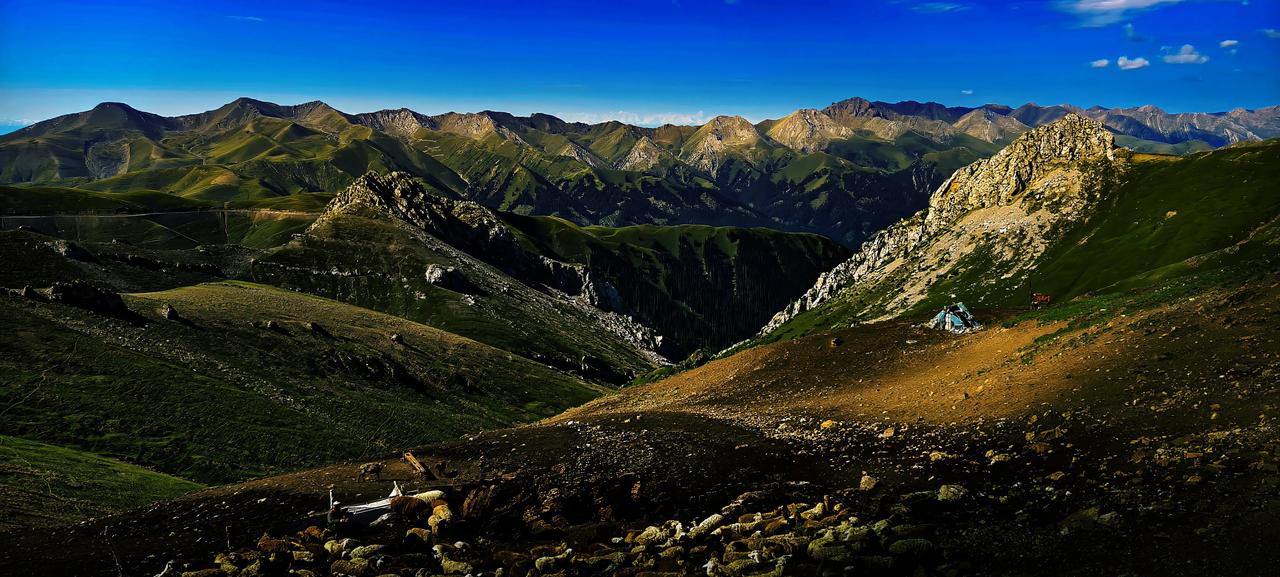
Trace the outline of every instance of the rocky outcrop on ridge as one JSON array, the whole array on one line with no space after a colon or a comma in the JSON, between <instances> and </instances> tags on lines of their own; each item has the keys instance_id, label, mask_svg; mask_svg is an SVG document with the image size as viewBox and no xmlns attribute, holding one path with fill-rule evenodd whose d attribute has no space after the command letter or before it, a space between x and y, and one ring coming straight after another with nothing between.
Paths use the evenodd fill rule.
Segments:
<instances>
[{"instance_id":1,"label":"rocky outcrop on ridge","mask_svg":"<svg viewBox=\"0 0 1280 577\"><path fill-rule=\"evenodd\" d=\"M760 133L749 121L739 116L718 116L699 129L684 146L681 152L681 158L690 165L710 174L716 174L732 150L752 148L762 140Z\"/></svg>"},{"instance_id":2,"label":"rocky outcrop on ridge","mask_svg":"<svg viewBox=\"0 0 1280 577\"><path fill-rule=\"evenodd\" d=\"M363 125L398 137L405 138L412 137L420 128L437 128L438 124L433 118L423 115L406 108L393 109L355 115L356 122Z\"/></svg>"},{"instance_id":3,"label":"rocky outcrop on ridge","mask_svg":"<svg viewBox=\"0 0 1280 577\"><path fill-rule=\"evenodd\" d=\"M620 170L643 171L648 171L659 165L665 157L670 157L670 154L661 148L648 136L641 136L636 142L626 157L617 165Z\"/></svg>"},{"instance_id":4,"label":"rocky outcrop on ridge","mask_svg":"<svg viewBox=\"0 0 1280 577\"><path fill-rule=\"evenodd\" d=\"M423 185L406 173L393 172L386 175L366 173L334 198L321 218L362 205L380 210L484 261L527 284L544 286L573 296L607 294L610 288L590 286L592 282L582 267L557 261L525 250L511 230L492 211L476 202L455 200L431 193ZM466 286L458 276L461 272L456 270L451 273L457 286ZM608 301L593 302L588 296L587 301L595 307Z\"/></svg>"},{"instance_id":5,"label":"rocky outcrop on ridge","mask_svg":"<svg viewBox=\"0 0 1280 577\"><path fill-rule=\"evenodd\" d=\"M481 140L492 135L523 145L528 145L521 137L511 130L495 121L488 113L448 113L435 117L438 124L438 130L462 136L476 140Z\"/></svg>"},{"instance_id":6,"label":"rocky outcrop on ridge","mask_svg":"<svg viewBox=\"0 0 1280 577\"><path fill-rule=\"evenodd\" d=\"M766 133L772 139L790 148L806 153L816 152L824 149L833 140L847 138L853 135L853 130L838 124L828 116L815 109L801 109L776 122Z\"/></svg>"},{"instance_id":7,"label":"rocky outcrop on ridge","mask_svg":"<svg viewBox=\"0 0 1280 577\"><path fill-rule=\"evenodd\" d=\"M808 292L774 317L760 332L766 335L805 311L811 310L853 287L864 288L898 271L903 275L903 291L881 309L888 316L920 300L929 282L923 275L909 272L927 270L932 277L943 276L961 256L971 253L981 242L974 238L995 233L997 240L987 247L1006 259L1016 259L995 275L1026 266L1044 251L1059 225L1082 218L1098 193L1096 177L1120 170L1125 152L1115 147L1114 136L1099 123L1073 113L1057 121L1026 133L991 158L978 161L957 171L932 194L928 208L870 238L853 257L821 276ZM913 259L913 266L895 266L907 259Z\"/></svg>"},{"instance_id":8,"label":"rocky outcrop on ridge","mask_svg":"<svg viewBox=\"0 0 1280 577\"><path fill-rule=\"evenodd\" d=\"M575 159L594 168L606 167L609 164L597 156L581 146L572 142L568 142L559 150L558 155Z\"/></svg>"},{"instance_id":9,"label":"rocky outcrop on ridge","mask_svg":"<svg viewBox=\"0 0 1280 577\"><path fill-rule=\"evenodd\" d=\"M492 267L551 299L571 304L608 332L621 336L660 363L660 358L653 353L661 344L663 338L653 330L634 321L622 311L618 290L606 280L590 273L584 266L555 260L526 249L508 226L491 210L473 201L455 200L433 193L407 173L393 172L388 174L366 173L335 197L312 228L323 227L326 220L342 214L372 209L424 234L420 239L438 245L431 248L453 254L459 266L428 269L428 281L443 288L470 294L485 291L506 293L514 290L509 282L499 278L487 267Z\"/></svg>"}]
</instances>

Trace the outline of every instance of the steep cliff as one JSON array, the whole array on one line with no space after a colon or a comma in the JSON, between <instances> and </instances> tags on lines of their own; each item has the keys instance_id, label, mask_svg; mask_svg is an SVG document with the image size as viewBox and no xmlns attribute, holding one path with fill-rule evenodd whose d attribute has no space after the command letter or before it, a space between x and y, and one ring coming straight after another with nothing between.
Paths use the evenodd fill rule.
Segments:
<instances>
[{"instance_id":1,"label":"steep cliff","mask_svg":"<svg viewBox=\"0 0 1280 577\"><path fill-rule=\"evenodd\" d=\"M1086 217L1104 189L1126 166L1127 151L1115 147L1114 138L1100 123L1071 113L1059 120L1026 133L991 158L977 161L957 171L932 194L928 208L871 237L853 257L821 276L811 289L772 319L760 333L767 336L809 312L809 323L826 324L901 314L927 298L933 285L959 275L971 275L974 283L1025 274L1039 256L1074 223Z\"/></svg>"},{"instance_id":2,"label":"steep cliff","mask_svg":"<svg viewBox=\"0 0 1280 577\"><path fill-rule=\"evenodd\" d=\"M847 248L817 235L742 228L695 226L641 226L613 229L583 228L561 219L494 212L474 202L455 200L435 194L405 174L365 175L337 196L311 230L351 241L351 234L332 235L334 227L350 226L349 220L370 217L383 228L392 224L419 234L419 243L435 252L422 274L405 275L412 286L425 285L463 294L479 309L501 302L538 311L560 309L568 321L544 320L571 335L579 332L585 341L594 333L610 332L641 348L676 360L698 350L719 348L751 334L781 306L798 296L820 273L849 255ZM379 251L404 253L395 241ZM511 319L514 313L493 310L498 319Z\"/></svg>"}]
</instances>

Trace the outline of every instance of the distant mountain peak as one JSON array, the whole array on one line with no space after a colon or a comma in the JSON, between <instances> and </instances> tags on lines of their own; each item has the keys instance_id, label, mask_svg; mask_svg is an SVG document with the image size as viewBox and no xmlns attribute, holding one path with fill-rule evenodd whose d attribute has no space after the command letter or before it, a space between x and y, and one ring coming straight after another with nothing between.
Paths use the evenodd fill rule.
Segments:
<instances>
[{"instance_id":1,"label":"distant mountain peak","mask_svg":"<svg viewBox=\"0 0 1280 577\"><path fill-rule=\"evenodd\" d=\"M104 101L94 106L91 110L96 111L118 109L132 111L136 111L136 109L126 103L111 101Z\"/></svg>"},{"instance_id":2,"label":"distant mountain peak","mask_svg":"<svg viewBox=\"0 0 1280 577\"><path fill-rule=\"evenodd\" d=\"M671 156L647 136L641 136L632 147L627 156L618 163L618 168L623 170L640 171L649 171L660 164L664 156Z\"/></svg>"},{"instance_id":3,"label":"distant mountain peak","mask_svg":"<svg viewBox=\"0 0 1280 577\"><path fill-rule=\"evenodd\" d=\"M762 138L755 126L741 116L722 115L713 118L697 130L682 147L681 158L689 164L712 175L717 173L730 153L735 150L747 150L760 143Z\"/></svg>"},{"instance_id":4,"label":"distant mountain peak","mask_svg":"<svg viewBox=\"0 0 1280 577\"><path fill-rule=\"evenodd\" d=\"M439 130L455 134L476 140L482 140L490 136L494 136L522 144L527 144L519 136L501 123L495 117L497 113L490 111L483 111L476 113L461 113L451 112L436 117Z\"/></svg>"},{"instance_id":5,"label":"distant mountain peak","mask_svg":"<svg viewBox=\"0 0 1280 577\"><path fill-rule=\"evenodd\" d=\"M954 127L963 133L988 142L1011 139L1031 129L1015 118L988 108L982 107L965 114L954 123Z\"/></svg>"},{"instance_id":6,"label":"distant mountain peak","mask_svg":"<svg viewBox=\"0 0 1280 577\"><path fill-rule=\"evenodd\" d=\"M421 128L435 128L439 125L435 120L410 109L402 107L403 108L384 110L354 115L355 120L362 125L402 138L410 138Z\"/></svg>"},{"instance_id":7,"label":"distant mountain peak","mask_svg":"<svg viewBox=\"0 0 1280 577\"><path fill-rule=\"evenodd\" d=\"M766 134L773 140L793 149L808 153L823 150L832 140L851 137L853 130L838 124L830 117L817 109L800 109L774 123Z\"/></svg>"}]
</instances>

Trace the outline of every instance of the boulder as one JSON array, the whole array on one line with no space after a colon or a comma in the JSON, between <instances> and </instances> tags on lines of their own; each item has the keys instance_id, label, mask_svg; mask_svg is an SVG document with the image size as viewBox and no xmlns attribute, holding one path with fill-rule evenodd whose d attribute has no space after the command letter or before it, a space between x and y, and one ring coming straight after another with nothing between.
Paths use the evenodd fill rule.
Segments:
<instances>
[{"instance_id":1,"label":"boulder","mask_svg":"<svg viewBox=\"0 0 1280 577\"><path fill-rule=\"evenodd\" d=\"M961 500L968 494L967 489L959 485L942 485L939 489L937 495L937 500L944 502L953 502Z\"/></svg>"},{"instance_id":2,"label":"boulder","mask_svg":"<svg viewBox=\"0 0 1280 577\"><path fill-rule=\"evenodd\" d=\"M76 280L68 283L56 282L50 289L49 296L50 301L64 304L92 311L96 313L119 318L134 318L133 314L118 293L91 284L80 280Z\"/></svg>"},{"instance_id":3,"label":"boulder","mask_svg":"<svg viewBox=\"0 0 1280 577\"><path fill-rule=\"evenodd\" d=\"M474 284L470 282L462 272L455 267L434 264L428 265L424 273L425 280L432 285L456 292L468 294L473 294L477 290Z\"/></svg>"}]
</instances>

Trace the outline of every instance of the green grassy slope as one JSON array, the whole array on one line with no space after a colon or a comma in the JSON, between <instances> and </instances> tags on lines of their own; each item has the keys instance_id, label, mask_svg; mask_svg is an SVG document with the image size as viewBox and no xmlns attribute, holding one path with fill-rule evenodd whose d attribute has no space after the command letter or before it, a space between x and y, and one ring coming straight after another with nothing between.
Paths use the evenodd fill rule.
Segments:
<instances>
[{"instance_id":1,"label":"green grassy slope","mask_svg":"<svg viewBox=\"0 0 1280 577\"><path fill-rule=\"evenodd\" d=\"M961 257L953 275L939 279L929 287L928 296L905 313L923 315L957 299L979 307L1009 308L1026 306L1030 291L1050 294L1058 303L1082 296L1145 289L1187 274L1213 279L1213 269L1249 266L1275 266L1277 223L1280 212L1280 141L1265 141L1181 157L1136 155L1123 180L1107 190L1088 218L1065 233L1061 240L1047 249L1030 270L1008 276L992 275L996 263L981 249ZM792 337L847 324L865 317L864 306L878 301L903 283L912 270L898 269L887 282L850 291L800 315L770 335L768 341Z\"/></svg>"},{"instance_id":2,"label":"green grassy slope","mask_svg":"<svg viewBox=\"0 0 1280 577\"><path fill-rule=\"evenodd\" d=\"M160 500L170 499L201 488L200 484L149 470L138 466L90 453L11 436L0 435L0 510L7 512L0 519L0 532L38 527L57 526L118 512Z\"/></svg>"},{"instance_id":3,"label":"green grassy slope","mask_svg":"<svg viewBox=\"0 0 1280 577\"><path fill-rule=\"evenodd\" d=\"M583 309L556 303L498 272L476 277L481 285L467 293L430 284L424 275L429 265L471 267L452 249L436 248L379 214L329 216L304 237L272 250L258 258L246 275L252 280L328 297L420 322L568 370L579 370L586 364L596 376L616 381L650 368L650 362L619 337L602 331L599 326L587 320Z\"/></svg>"},{"instance_id":4,"label":"green grassy slope","mask_svg":"<svg viewBox=\"0 0 1280 577\"><path fill-rule=\"evenodd\" d=\"M112 193L66 187L6 186L0 184L0 214L28 214L43 215L59 213L94 212L139 212L193 209L208 207L209 203L154 191L142 190L119 193Z\"/></svg>"},{"instance_id":5,"label":"green grassy slope","mask_svg":"<svg viewBox=\"0 0 1280 577\"><path fill-rule=\"evenodd\" d=\"M1069 298L1086 292L1102 290L1144 272L1183 262L1195 256L1228 248L1247 240L1254 231L1280 216L1280 142L1270 142L1193 155L1182 159L1153 160L1138 163L1126 182L1101 206L1086 228L1076 231L1048 253L1027 283L1036 290Z\"/></svg>"},{"instance_id":6,"label":"green grassy slope","mask_svg":"<svg viewBox=\"0 0 1280 577\"><path fill-rule=\"evenodd\" d=\"M130 325L80 310L8 296L0 297L0 316L10 335L0 343L0 370L6 386L0 388L0 406L9 407L0 432L119 458L205 483L223 482L369 455L478 430L541 418L595 397L601 389L506 352L417 323L325 299L259 285L225 282L126 296L128 305L147 319L146 325ZM166 303L176 307L184 321L161 320L158 311ZM392 342L392 333L403 334L404 345Z\"/></svg>"},{"instance_id":7,"label":"green grassy slope","mask_svg":"<svg viewBox=\"0 0 1280 577\"><path fill-rule=\"evenodd\" d=\"M690 225L666 226L641 225L618 228L580 227L558 218L505 215L507 222L521 232L526 246L551 258L584 265L619 289L622 307L664 335L663 351L673 358L681 358L698 349L717 350L751 334L779 308L811 285L820 273L847 257L850 251L823 236L767 230Z\"/></svg>"},{"instance_id":8,"label":"green grassy slope","mask_svg":"<svg viewBox=\"0 0 1280 577\"><path fill-rule=\"evenodd\" d=\"M243 210L202 210L193 212L154 213L142 215L89 215L34 217L0 217L0 222L6 230L22 226L41 233L74 241L103 243L117 241L139 246L168 249L187 249L202 245L236 244L254 248L269 248L287 242L292 235L301 232L317 218L317 213Z\"/></svg>"}]
</instances>

